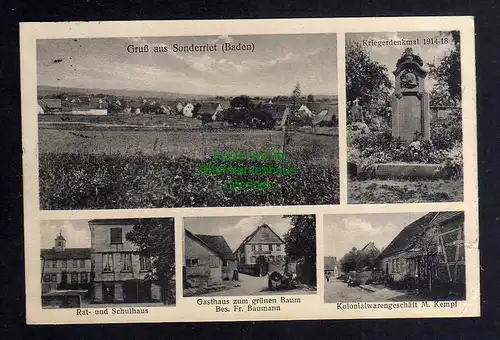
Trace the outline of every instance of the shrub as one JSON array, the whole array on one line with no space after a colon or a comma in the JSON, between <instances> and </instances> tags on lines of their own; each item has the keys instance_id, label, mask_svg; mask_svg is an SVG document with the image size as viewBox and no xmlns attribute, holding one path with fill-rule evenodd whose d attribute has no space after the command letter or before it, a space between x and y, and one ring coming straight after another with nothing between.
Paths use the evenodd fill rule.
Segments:
<instances>
[{"instance_id":1,"label":"shrub","mask_svg":"<svg viewBox=\"0 0 500 340\"><path fill-rule=\"evenodd\" d=\"M462 115L460 110L456 110L451 113L449 117L437 119L431 122L431 136L433 143L437 149L445 150L449 150L457 143L462 143Z\"/></svg>"},{"instance_id":2,"label":"shrub","mask_svg":"<svg viewBox=\"0 0 500 340\"><path fill-rule=\"evenodd\" d=\"M186 157L172 158L164 154L150 155L137 154L129 156L119 154L111 155L100 155L56 154L49 153L40 155L40 195L41 209L115 209L177 207L211 207L281 205L339 204L339 179L337 170L330 164L311 164L301 159L290 161L286 165L251 161L231 162L231 166L240 167L261 166L280 166L295 167L297 174L293 176L272 176L250 179L245 176L230 176L233 181L247 181L251 180L275 182L275 188L268 190L250 190L230 191L224 190L223 183L229 176L200 176L199 167L208 163L215 165L223 165L212 160L206 161Z\"/></svg>"},{"instance_id":3,"label":"shrub","mask_svg":"<svg viewBox=\"0 0 500 340\"><path fill-rule=\"evenodd\" d=\"M453 179L457 179L462 177L463 173L463 160L462 143L456 143L451 150L447 152L444 161L440 165L438 171L445 174L446 177Z\"/></svg>"}]
</instances>

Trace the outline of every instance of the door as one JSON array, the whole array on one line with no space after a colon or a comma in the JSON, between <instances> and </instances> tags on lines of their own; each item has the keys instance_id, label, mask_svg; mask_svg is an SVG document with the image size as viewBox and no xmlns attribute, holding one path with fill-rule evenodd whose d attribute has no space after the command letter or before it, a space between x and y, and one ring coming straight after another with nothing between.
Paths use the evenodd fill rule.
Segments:
<instances>
[{"instance_id":1,"label":"door","mask_svg":"<svg viewBox=\"0 0 500 340\"><path fill-rule=\"evenodd\" d=\"M257 259L257 263L259 268L259 272L260 276L264 276L268 274L269 268L269 264L265 257L261 255Z\"/></svg>"},{"instance_id":2,"label":"door","mask_svg":"<svg viewBox=\"0 0 500 340\"><path fill-rule=\"evenodd\" d=\"M103 284L103 299L105 303L113 303L114 301L115 292L115 288L113 283L109 284Z\"/></svg>"}]
</instances>

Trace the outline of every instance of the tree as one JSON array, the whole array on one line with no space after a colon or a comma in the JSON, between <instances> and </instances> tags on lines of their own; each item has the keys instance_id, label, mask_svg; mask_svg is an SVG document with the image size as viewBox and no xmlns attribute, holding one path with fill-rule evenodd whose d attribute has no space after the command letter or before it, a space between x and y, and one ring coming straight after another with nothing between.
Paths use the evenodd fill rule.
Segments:
<instances>
[{"instance_id":1,"label":"tree","mask_svg":"<svg viewBox=\"0 0 500 340\"><path fill-rule=\"evenodd\" d=\"M230 102L231 108L238 109L248 109L250 106L251 101L249 96L245 95L239 95L241 96L234 97Z\"/></svg>"},{"instance_id":2,"label":"tree","mask_svg":"<svg viewBox=\"0 0 500 340\"><path fill-rule=\"evenodd\" d=\"M171 293L171 283L175 275L175 251L174 222L172 218L164 218L162 219L141 219L126 236L126 239L136 245L138 249L136 253L152 259L152 273L146 276L146 280L158 283L164 293L165 303L169 300L175 302L175 289Z\"/></svg>"},{"instance_id":3,"label":"tree","mask_svg":"<svg viewBox=\"0 0 500 340\"><path fill-rule=\"evenodd\" d=\"M310 93L307 97L307 100L306 101L311 103L314 102L314 96L311 94Z\"/></svg>"},{"instance_id":4,"label":"tree","mask_svg":"<svg viewBox=\"0 0 500 340\"><path fill-rule=\"evenodd\" d=\"M429 76L437 81L431 93L431 104L436 105L447 105L452 104L456 107L461 100L461 78L460 55L460 35L458 31L453 31L442 33L445 38L452 39L453 43L453 48L440 60L438 66L433 63L428 64L429 70Z\"/></svg>"},{"instance_id":5,"label":"tree","mask_svg":"<svg viewBox=\"0 0 500 340\"><path fill-rule=\"evenodd\" d=\"M293 227L289 229L284 236L285 246L285 250L287 257L293 261L302 261L310 273L307 278L308 284L316 284L316 226L315 215L293 215L291 216L283 216L286 218L291 218L291 223Z\"/></svg>"},{"instance_id":6,"label":"tree","mask_svg":"<svg viewBox=\"0 0 500 340\"><path fill-rule=\"evenodd\" d=\"M346 57L346 94L348 105L348 112L350 112L350 107L353 101L359 99L365 113L365 115L380 115L384 113L388 104L391 85L387 72L387 68L376 61L372 60L367 51L357 41L352 41L346 46L347 50Z\"/></svg>"}]
</instances>

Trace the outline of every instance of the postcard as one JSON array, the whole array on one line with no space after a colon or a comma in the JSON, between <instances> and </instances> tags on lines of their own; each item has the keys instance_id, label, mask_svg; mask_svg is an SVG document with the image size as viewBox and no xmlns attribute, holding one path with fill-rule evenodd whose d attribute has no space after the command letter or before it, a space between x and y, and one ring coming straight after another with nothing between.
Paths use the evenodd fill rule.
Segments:
<instances>
[{"instance_id":1,"label":"postcard","mask_svg":"<svg viewBox=\"0 0 500 340\"><path fill-rule=\"evenodd\" d=\"M27 324L71 324L407 318L473 317L480 316L476 113L475 100L474 26L472 17L404 17L392 18L307 19L24 23L20 25Z\"/></svg>"}]
</instances>

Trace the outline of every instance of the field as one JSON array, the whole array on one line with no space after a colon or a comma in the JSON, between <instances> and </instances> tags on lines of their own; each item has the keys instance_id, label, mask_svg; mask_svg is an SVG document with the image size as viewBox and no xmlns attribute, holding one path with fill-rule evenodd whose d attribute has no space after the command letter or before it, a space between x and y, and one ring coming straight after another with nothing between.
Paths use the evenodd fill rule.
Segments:
<instances>
[{"instance_id":1,"label":"field","mask_svg":"<svg viewBox=\"0 0 500 340\"><path fill-rule=\"evenodd\" d=\"M184 128L177 124L175 129L105 129L101 128L73 129L69 126L56 129L41 125L39 132L40 176L40 200L42 209L96 209L174 207L231 206L338 204L338 138L333 136L325 136L295 132L287 146L285 166L297 168L297 176L260 177L259 181L276 183L274 190L245 190L227 191L223 186L224 177L200 176L199 167L209 162L213 152L236 151L281 151L282 133L278 131L222 129L196 129ZM247 161L236 166L279 166L271 163L261 163ZM250 179L232 176L232 180L245 181ZM199 122L183 119L191 125Z\"/></svg>"}]
</instances>

